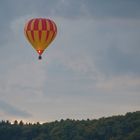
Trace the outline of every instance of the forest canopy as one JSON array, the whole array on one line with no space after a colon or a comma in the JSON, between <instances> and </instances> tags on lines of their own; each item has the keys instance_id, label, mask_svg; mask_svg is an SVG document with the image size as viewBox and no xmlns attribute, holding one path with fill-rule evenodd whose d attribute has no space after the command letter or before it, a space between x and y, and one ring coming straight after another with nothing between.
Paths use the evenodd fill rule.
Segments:
<instances>
[{"instance_id":1,"label":"forest canopy","mask_svg":"<svg viewBox=\"0 0 140 140\"><path fill-rule=\"evenodd\" d=\"M114 116L105 118L105 117L99 119L89 120L90 119L84 120L73 120L69 119L51 122L49 122L41 124L38 122L33 124L31 123L25 123L22 121L18 122L16 119L13 124L7 120L8 121L3 121L3 119L0 123L0 140L140 140L140 111L136 111L138 112L128 113L124 115Z\"/></svg>"}]
</instances>

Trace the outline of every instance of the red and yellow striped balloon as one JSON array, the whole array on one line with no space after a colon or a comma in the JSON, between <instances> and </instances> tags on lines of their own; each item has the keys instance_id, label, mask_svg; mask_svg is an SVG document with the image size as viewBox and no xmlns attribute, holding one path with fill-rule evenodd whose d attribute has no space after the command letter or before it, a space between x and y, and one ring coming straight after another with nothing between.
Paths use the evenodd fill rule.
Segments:
<instances>
[{"instance_id":1,"label":"red and yellow striped balloon","mask_svg":"<svg viewBox=\"0 0 140 140\"><path fill-rule=\"evenodd\" d=\"M49 45L54 39L57 33L57 29L56 25L52 20L43 18L36 18L29 20L25 25L24 32L26 37L33 47L37 52L39 55L39 59L41 59L41 55L43 52Z\"/></svg>"}]
</instances>

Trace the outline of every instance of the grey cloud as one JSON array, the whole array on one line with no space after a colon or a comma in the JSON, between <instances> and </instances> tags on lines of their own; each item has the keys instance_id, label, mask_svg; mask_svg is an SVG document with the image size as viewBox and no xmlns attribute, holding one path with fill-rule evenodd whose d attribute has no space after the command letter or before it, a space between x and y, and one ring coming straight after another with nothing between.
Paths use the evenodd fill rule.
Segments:
<instances>
[{"instance_id":1,"label":"grey cloud","mask_svg":"<svg viewBox=\"0 0 140 140\"><path fill-rule=\"evenodd\" d=\"M131 73L133 72L135 74L140 74L139 71L140 73L139 59L139 55L135 55L135 56L132 54L128 54L120 50L119 48L115 47L111 47L111 49L107 52L106 57L107 55L107 59L106 61L108 64L107 63L108 69L110 68L112 72L116 72L120 74L125 73L125 74L127 73Z\"/></svg>"},{"instance_id":2,"label":"grey cloud","mask_svg":"<svg viewBox=\"0 0 140 140\"><path fill-rule=\"evenodd\" d=\"M59 115L57 108L58 103L56 103L54 97L58 98L62 97L60 104L69 115L68 105L66 108L62 101L68 100L71 95L71 108L73 108L73 100L76 94L77 98L75 102L80 101L81 104L86 103L90 103L92 109L94 105L93 102L97 102L102 103L101 108L112 100L112 103L117 96L116 107L118 102L131 104L129 102L135 104L139 99L137 94L133 95L133 99L131 95L123 94L123 98L121 101L122 93L129 91L120 87L119 89L120 94L112 95L101 94L107 91L98 91L96 88L96 83L101 84L105 87L104 80L102 84L102 79L108 78L105 74L116 76L117 74L128 75L130 73L140 75L140 68L139 64L140 56L139 43L140 45L139 35L140 37L139 23L138 19L140 16L139 0L54 0L56 1L48 0L3 0L0 4L0 16L1 20L0 25L0 48L4 42L5 44L0 53L1 59L0 58L1 66L1 83L2 91L9 89L5 95L3 92L4 99L14 100L14 96L18 95L21 99L16 102L22 102L24 109L26 105L28 112L33 107L37 109L30 111L37 116L41 115L49 116L49 109L42 109L44 105L50 108L55 104L53 112L58 112L55 114ZM58 23L60 24L58 40L56 40L57 43L54 48L50 46L48 56L42 60L43 68L36 60L36 55L32 49L28 43L27 45L23 35L24 18L32 15L37 16L45 16L66 17L64 18L59 18ZM23 117L30 117L31 114L7 102L0 100L0 111L7 115ZM33 103L28 106L22 98L26 96L27 94L34 95L33 101ZM132 84L130 93L139 92L139 88ZM58 55L59 51L65 52L61 55L53 59L51 55L56 55ZM11 23L16 22L15 20L19 20L19 24L13 23L14 28L12 31L11 27ZM47 102L48 97L52 98L52 102ZM91 56L85 61L81 61L87 57L82 56ZM12 90L15 95L8 95ZM82 19L73 20L71 19L80 17ZM116 80L114 83L115 87L119 87L120 85L116 85ZM84 96L84 95L90 97L85 100ZM125 100L126 96L132 100ZM46 99L42 94L46 94ZM34 100L37 100L38 104L35 103ZM88 68L88 74L85 72ZM26 95L22 95L22 93L27 93ZM16 33L12 32L16 29ZM80 74L80 70L84 70ZM114 80L110 80L109 84ZM72 63L73 60L77 63ZM88 111L88 106L85 105ZM140 81L136 79L137 83ZM79 110L80 106L76 109ZM100 20L96 20L97 17ZM107 18L113 18L110 20ZM51 53L51 47L52 49L52 54ZM82 64L78 66L77 64Z\"/></svg>"},{"instance_id":3,"label":"grey cloud","mask_svg":"<svg viewBox=\"0 0 140 140\"><path fill-rule=\"evenodd\" d=\"M129 23L128 25L129 20L124 22L124 21L119 20L121 21L113 22L113 23L108 21L107 23L103 22L103 24L98 25L95 30L96 34L93 39L93 48L91 48L93 53L93 58L95 62L97 67L103 72L101 73L105 73L109 75L128 74L140 75L140 67L139 63L140 57L140 48L139 46L140 42L139 38L140 34L139 25L135 24L135 22Z\"/></svg>"},{"instance_id":4,"label":"grey cloud","mask_svg":"<svg viewBox=\"0 0 140 140\"><path fill-rule=\"evenodd\" d=\"M32 16L30 15L39 16L43 16L50 17L56 16L68 18L79 18L77 17L86 18L88 17L93 18L140 18L140 1L138 0L105 0L107 1L101 0L61 0L49 1L43 0L37 1L39 0L30 0L32 1L26 0L11 0L13 1L7 0L5 0L0 3L0 20L1 18L0 26L0 30L2 34L0 35L0 39L1 45L5 42L10 31L9 26L10 22L13 20L23 16Z\"/></svg>"},{"instance_id":5,"label":"grey cloud","mask_svg":"<svg viewBox=\"0 0 140 140\"><path fill-rule=\"evenodd\" d=\"M140 18L140 10L139 5L140 7L140 1L138 0L105 0L107 1L99 0L57 0L53 1L39 0L41 1L35 0L30 0L32 1L24 0L25 1L18 0L8 1L10 0L6 0L2 2L1 3L0 8L1 16L6 19L10 19L14 17L26 15L36 14L49 16L53 14L59 16L72 17L86 16L89 15L92 17L98 17L102 18L111 17L136 18Z\"/></svg>"},{"instance_id":6,"label":"grey cloud","mask_svg":"<svg viewBox=\"0 0 140 140\"><path fill-rule=\"evenodd\" d=\"M140 18L140 10L139 5L140 7L140 1L138 0L108 0L88 0L86 1L86 0L84 1L87 8L87 9L91 15L92 16L99 18L107 18L111 17L116 18Z\"/></svg>"},{"instance_id":7,"label":"grey cloud","mask_svg":"<svg viewBox=\"0 0 140 140\"><path fill-rule=\"evenodd\" d=\"M100 55L95 59L99 59L96 62L96 66L99 67L100 71L102 71L102 73L109 75L130 75L128 74L136 75L140 75L140 67L139 62L140 58L138 54L136 55L130 54L132 53L128 54L126 53L122 51L122 50L115 46L110 47L112 48L106 50L106 51L100 53Z\"/></svg>"},{"instance_id":8,"label":"grey cloud","mask_svg":"<svg viewBox=\"0 0 140 140\"><path fill-rule=\"evenodd\" d=\"M68 18L79 18L77 17L86 18L88 17L93 18L140 18L140 1L138 0L105 0L107 1L99 0L57 0L53 1L39 0L41 1L35 0L30 0L32 1L26 0L15 0L9 1L11 0L6 0L1 2L0 7L0 16L1 20L0 25L0 32L4 34L0 35L0 40L1 44L6 41L6 36L9 32L9 25L10 21L18 18L22 16L28 16L30 15L51 17L56 16Z\"/></svg>"},{"instance_id":9,"label":"grey cloud","mask_svg":"<svg viewBox=\"0 0 140 140\"><path fill-rule=\"evenodd\" d=\"M4 101L0 100L0 109L5 113L9 115L23 117L27 118L31 116L32 115L27 112L19 109Z\"/></svg>"}]
</instances>

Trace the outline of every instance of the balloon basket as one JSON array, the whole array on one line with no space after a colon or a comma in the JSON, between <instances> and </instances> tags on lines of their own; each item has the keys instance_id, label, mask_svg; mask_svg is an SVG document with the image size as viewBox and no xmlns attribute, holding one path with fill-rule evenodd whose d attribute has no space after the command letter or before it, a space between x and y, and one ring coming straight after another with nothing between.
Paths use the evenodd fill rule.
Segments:
<instances>
[{"instance_id":1,"label":"balloon basket","mask_svg":"<svg viewBox=\"0 0 140 140\"><path fill-rule=\"evenodd\" d=\"M38 59L41 60L42 58L42 56L39 56Z\"/></svg>"}]
</instances>

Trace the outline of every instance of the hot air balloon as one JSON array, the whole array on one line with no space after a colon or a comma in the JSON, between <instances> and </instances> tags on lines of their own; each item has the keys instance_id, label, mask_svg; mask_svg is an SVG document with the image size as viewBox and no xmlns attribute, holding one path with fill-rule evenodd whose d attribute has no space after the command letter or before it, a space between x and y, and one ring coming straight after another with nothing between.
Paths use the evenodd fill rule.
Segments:
<instances>
[{"instance_id":1,"label":"hot air balloon","mask_svg":"<svg viewBox=\"0 0 140 140\"><path fill-rule=\"evenodd\" d=\"M44 51L50 44L54 39L55 38L57 33L57 29L56 24L52 20L44 18L34 18L30 20L25 24L24 31L26 37L33 47L37 52L39 55L38 59L39 57L39 59L43 58L41 56Z\"/></svg>"}]
</instances>

